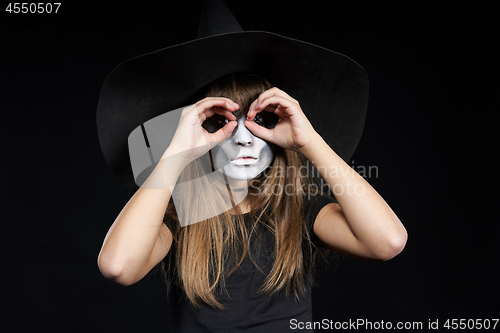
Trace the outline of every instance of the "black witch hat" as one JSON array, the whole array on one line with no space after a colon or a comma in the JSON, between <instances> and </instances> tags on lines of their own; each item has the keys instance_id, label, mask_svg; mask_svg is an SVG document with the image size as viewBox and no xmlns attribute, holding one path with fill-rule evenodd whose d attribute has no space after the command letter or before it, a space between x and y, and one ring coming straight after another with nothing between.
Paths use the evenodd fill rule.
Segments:
<instances>
[{"instance_id":1,"label":"black witch hat","mask_svg":"<svg viewBox=\"0 0 500 333\"><path fill-rule=\"evenodd\" d=\"M368 100L368 76L361 66L346 56L316 45L263 31L244 31L221 0L209 0L204 4L197 39L163 49L128 60L118 66L107 78L102 88L97 111L97 126L100 143L105 158L111 169L123 184L134 191L138 189L132 168L129 152L128 138L131 133L149 120L173 110L189 105L202 88L219 77L233 73L252 73L266 78L275 86L286 92L300 102L302 109L314 128L336 153L346 161L350 159L358 144L363 130Z\"/></svg>"}]
</instances>

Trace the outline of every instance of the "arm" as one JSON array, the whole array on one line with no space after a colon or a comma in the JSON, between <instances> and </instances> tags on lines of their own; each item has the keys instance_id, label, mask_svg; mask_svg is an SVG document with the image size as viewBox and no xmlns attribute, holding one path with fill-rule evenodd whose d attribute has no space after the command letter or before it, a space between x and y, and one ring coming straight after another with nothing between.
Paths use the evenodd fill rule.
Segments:
<instances>
[{"instance_id":1,"label":"arm","mask_svg":"<svg viewBox=\"0 0 500 333\"><path fill-rule=\"evenodd\" d=\"M400 253L406 244L407 236L406 230L390 207L365 179L358 174L333 151L318 134L315 139L299 150L307 159L313 163L334 194L339 204L332 203L325 206L320 212L315 220L314 231L317 236L324 245L344 255L356 258L375 260L388 260Z\"/></svg>"},{"instance_id":2,"label":"arm","mask_svg":"<svg viewBox=\"0 0 500 333\"><path fill-rule=\"evenodd\" d=\"M352 257L376 260L388 260L398 254L406 244L407 234L405 229L393 211L374 189L359 175L351 168L332 150L315 130L301 109L299 102L278 88L274 87L261 94L250 106L245 124L254 134L287 149L297 151L313 163L334 193L339 204L328 204L320 212L316 218L313 231L325 246L338 252ZM252 121L256 114L263 111L271 112L277 115L280 119L275 128L267 129L256 124Z\"/></svg>"},{"instance_id":3,"label":"arm","mask_svg":"<svg viewBox=\"0 0 500 333\"><path fill-rule=\"evenodd\" d=\"M123 285L130 285L139 281L166 256L172 243L172 234L168 228L163 222L163 218L174 187L181 172L189 163L207 152L209 148L229 137L237 124L232 112L239 108L234 102L226 98L205 98L197 103L184 109L175 134L169 147L165 152L160 161L141 188L135 193L122 210L107 233L98 258L98 266L103 275L110 280ZM224 116L230 120L225 126L213 133L208 133L201 125L206 118L212 116L217 113Z\"/></svg>"},{"instance_id":4,"label":"arm","mask_svg":"<svg viewBox=\"0 0 500 333\"><path fill-rule=\"evenodd\" d=\"M175 156L168 157L170 151L167 150L162 160L158 164L144 185L137 190L122 210L110 228L106 236L98 258L98 265L101 272L107 279L122 285L130 285L139 281L167 255L172 242L172 236L167 226L163 222L163 218L172 193L169 184L175 184L179 175L183 168L182 162ZM166 182L164 188L154 188L159 186L148 186L153 182L160 182ZM168 163L168 168L163 167Z\"/></svg>"}]
</instances>

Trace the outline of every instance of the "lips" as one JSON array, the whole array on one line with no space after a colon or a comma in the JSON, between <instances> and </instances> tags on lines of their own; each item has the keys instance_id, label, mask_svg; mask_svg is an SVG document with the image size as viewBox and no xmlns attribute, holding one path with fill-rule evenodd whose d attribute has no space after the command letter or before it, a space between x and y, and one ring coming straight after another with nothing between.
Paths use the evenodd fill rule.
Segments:
<instances>
[{"instance_id":1,"label":"lips","mask_svg":"<svg viewBox=\"0 0 500 333\"><path fill-rule=\"evenodd\" d=\"M240 156L242 157L238 157L232 160L255 160L256 158L252 156Z\"/></svg>"}]
</instances>

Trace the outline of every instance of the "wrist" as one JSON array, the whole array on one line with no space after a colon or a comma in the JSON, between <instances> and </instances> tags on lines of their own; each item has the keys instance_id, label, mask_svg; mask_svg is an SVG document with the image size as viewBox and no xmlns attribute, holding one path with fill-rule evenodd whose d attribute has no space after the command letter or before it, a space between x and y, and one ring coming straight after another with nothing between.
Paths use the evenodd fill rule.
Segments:
<instances>
[{"instance_id":1,"label":"wrist","mask_svg":"<svg viewBox=\"0 0 500 333\"><path fill-rule=\"evenodd\" d=\"M180 175L186 166L190 164L192 161L183 156L183 153L177 150L173 149L169 147L164 153L161 158L160 162L171 170L172 173L176 176Z\"/></svg>"},{"instance_id":2,"label":"wrist","mask_svg":"<svg viewBox=\"0 0 500 333\"><path fill-rule=\"evenodd\" d=\"M308 159L310 159L314 154L314 152L321 149L323 145L326 145L326 143L320 135L316 133L311 139L308 143L298 150L298 152Z\"/></svg>"}]
</instances>

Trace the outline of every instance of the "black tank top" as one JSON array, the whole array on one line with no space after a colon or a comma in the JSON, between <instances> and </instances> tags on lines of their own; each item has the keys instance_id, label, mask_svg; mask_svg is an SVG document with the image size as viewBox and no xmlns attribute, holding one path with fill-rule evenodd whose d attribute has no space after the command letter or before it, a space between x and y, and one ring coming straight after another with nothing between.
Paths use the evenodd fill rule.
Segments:
<instances>
[{"instance_id":1,"label":"black tank top","mask_svg":"<svg viewBox=\"0 0 500 333\"><path fill-rule=\"evenodd\" d=\"M271 295L258 293L267 274L272 268L274 236L263 224L257 224L259 237L252 239L250 250L259 267L257 267L247 254L241 265L226 280L227 293L217 293L217 300L223 304L224 310L215 309L203 302L199 308L195 308L186 297L184 291L174 283L169 284L169 309L170 313L169 332L181 333L188 332L205 332L209 333L224 332L266 333L291 332L314 332L310 330L304 330L292 329L291 320L295 319L298 322L312 322L311 283L306 276L306 293L298 299L293 295L287 297L284 292ZM310 217L307 222L312 241L317 247L321 246L313 232L313 224L317 215L322 208L335 200L328 196L316 196L313 201L305 197L304 213L311 209ZM252 222L248 213L244 217L247 226L252 226Z\"/></svg>"}]
</instances>

